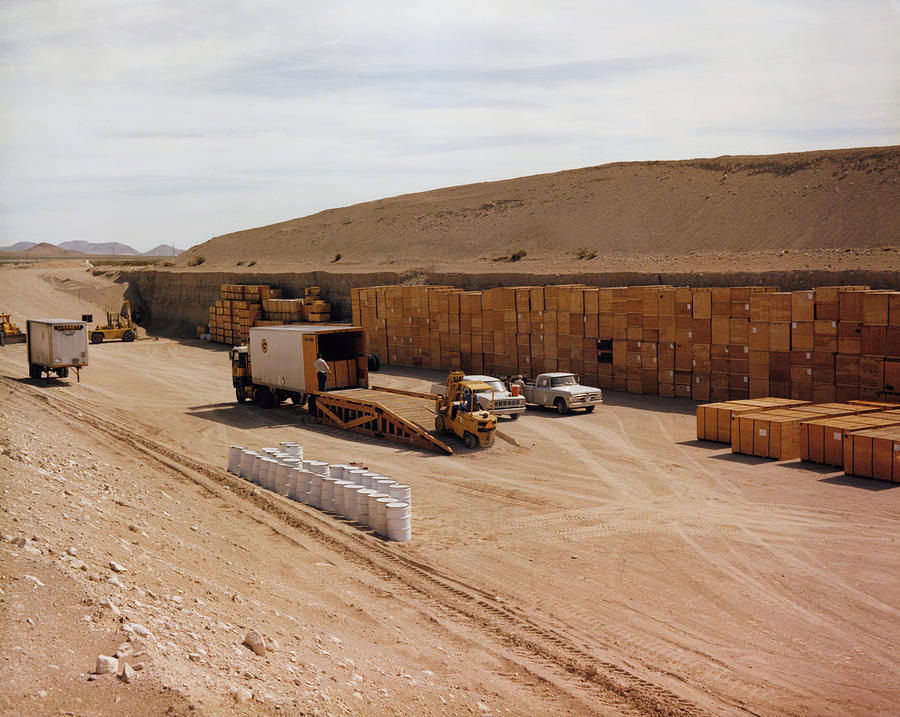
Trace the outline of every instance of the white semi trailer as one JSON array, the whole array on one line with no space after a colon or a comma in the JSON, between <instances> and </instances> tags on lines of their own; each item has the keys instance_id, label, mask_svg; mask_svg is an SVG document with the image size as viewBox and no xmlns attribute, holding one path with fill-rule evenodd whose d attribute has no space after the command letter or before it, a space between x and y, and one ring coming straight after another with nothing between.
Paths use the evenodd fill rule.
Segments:
<instances>
[{"instance_id":1,"label":"white semi trailer","mask_svg":"<svg viewBox=\"0 0 900 717\"><path fill-rule=\"evenodd\" d=\"M29 376L33 379L39 379L45 372L49 378L51 372L60 378L66 378L69 368L74 368L80 382L80 369L88 365L88 330L85 322L62 319L31 319L26 321L27 349Z\"/></svg>"}]
</instances>

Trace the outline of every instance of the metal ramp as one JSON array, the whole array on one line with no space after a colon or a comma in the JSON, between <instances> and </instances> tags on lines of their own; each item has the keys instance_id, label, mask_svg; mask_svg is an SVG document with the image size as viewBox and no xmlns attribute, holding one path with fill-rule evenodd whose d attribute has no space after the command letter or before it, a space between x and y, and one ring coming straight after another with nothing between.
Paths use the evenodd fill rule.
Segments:
<instances>
[{"instance_id":1,"label":"metal ramp","mask_svg":"<svg viewBox=\"0 0 900 717\"><path fill-rule=\"evenodd\" d=\"M310 394L310 412L319 423L408 444L417 447L452 454L452 448L429 432L434 422L433 397L427 398L428 394L357 388L324 392L314 392Z\"/></svg>"}]
</instances>

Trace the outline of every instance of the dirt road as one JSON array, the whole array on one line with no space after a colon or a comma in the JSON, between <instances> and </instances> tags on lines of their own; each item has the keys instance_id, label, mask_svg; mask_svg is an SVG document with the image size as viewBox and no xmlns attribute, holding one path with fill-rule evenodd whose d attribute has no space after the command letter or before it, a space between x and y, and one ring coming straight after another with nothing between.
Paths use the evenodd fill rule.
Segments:
<instances>
[{"instance_id":1,"label":"dirt road","mask_svg":"<svg viewBox=\"0 0 900 717\"><path fill-rule=\"evenodd\" d=\"M15 712L133 713L136 704L153 711L293 710L331 714L706 714L888 714L898 701L900 489L887 484L846 478L839 472L733 456L722 446L694 441L693 402L608 392L595 414L564 416L536 410L503 427L521 446L499 441L489 450L439 456L304 423L303 410L288 406L269 411L234 403L226 350L196 341L151 340L93 346L81 381L28 381L24 345L0 348L2 531L7 537L39 538L22 546L1 542L2 680L9 685L0 709ZM269 446L281 440L299 440L306 455L334 462L358 461L413 486L413 541L407 545L386 543L348 523L251 487L224 472L228 445ZM127 638L147 668L128 686L108 676L87 682L97 653L112 654ZM372 376L381 384L424 391L437 373L396 369ZM263 633L272 650L262 659L239 644L249 628ZM104 597L118 605L120 616L98 603ZM127 631L134 623L147 627L150 637ZM54 302L66 289L44 286ZM124 565L128 572L112 573L109 561ZM124 588L106 582L115 573Z\"/></svg>"}]
</instances>

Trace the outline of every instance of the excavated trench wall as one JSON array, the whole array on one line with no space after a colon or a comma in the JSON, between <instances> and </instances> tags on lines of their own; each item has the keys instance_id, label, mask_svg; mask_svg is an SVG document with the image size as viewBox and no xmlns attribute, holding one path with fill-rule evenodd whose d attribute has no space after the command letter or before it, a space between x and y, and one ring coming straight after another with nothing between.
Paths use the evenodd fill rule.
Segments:
<instances>
[{"instance_id":1,"label":"excavated trench wall","mask_svg":"<svg viewBox=\"0 0 900 717\"><path fill-rule=\"evenodd\" d=\"M176 337L194 337L197 326L208 324L208 308L220 297L221 285L227 283L267 284L283 289L285 297L302 297L307 286L318 285L331 305L333 320L350 322L351 312L350 290L355 287L383 285L448 285L470 291L502 286L540 286L577 283L601 287L669 284L675 286L737 286L760 285L777 286L786 291L836 285L868 285L875 289L900 289L900 274L892 271L836 271L818 270L783 272L762 272L648 273L632 272L610 273L487 273L483 274L408 272L338 273L324 271L271 273L174 271L154 269L116 271L97 269L96 273L127 284L125 295L138 313L141 325L153 333Z\"/></svg>"}]
</instances>

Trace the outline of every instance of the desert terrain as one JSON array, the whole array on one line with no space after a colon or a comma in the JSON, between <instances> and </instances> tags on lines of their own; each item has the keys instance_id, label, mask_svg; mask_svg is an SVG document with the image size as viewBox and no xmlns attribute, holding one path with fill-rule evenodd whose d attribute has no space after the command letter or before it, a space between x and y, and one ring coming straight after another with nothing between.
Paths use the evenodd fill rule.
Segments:
<instances>
[{"instance_id":1,"label":"desert terrain","mask_svg":"<svg viewBox=\"0 0 900 717\"><path fill-rule=\"evenodd\" d=\"M839 471L732 455L726 446L695 441L694 402L606 391L605 404L593 414L561 416L536 409L500 427L519 444L498 440L492 448L442 456L309 424L301 408L286 406L270 411L235 403L226 346L150 335L134 343L94 345L80 380L29 380L24 345L0 347L0 653L0 711L5 714L282 714L359 715L710 714L892 714L900 697L897 645L900 638L900 492L895 485L846 477ZM357 461L412 486L413 540L404 544L386 542L346 521L272 494L225 473L229 445L258 448L286 440L301 442L305 455L332 462ZM127 286L75 264L0 267L0 302L23 325L24 317L98 315L121 299ZM439 373L390 366L371 382L424 391ZM140 667L129 681L92 673L100 653ZM241 644L250 629L262 634L268 652L260 657Z\"/></svg>"},{"instance_id":2,"label":"desert terrain","mask_svg":"<svg viewBox=\"0 0 900 717\"><path fill-rule=\"evenodd\" d=\"M177 267L192 271L395 271L493 273L503 270L537 274L662 273L832 270L841 272L900 268L900 146L756 156L732 156L674 161L616 163L527 177L439 189L372 201L212 238L173 260Z\"/></svg>"}]
</instances>

